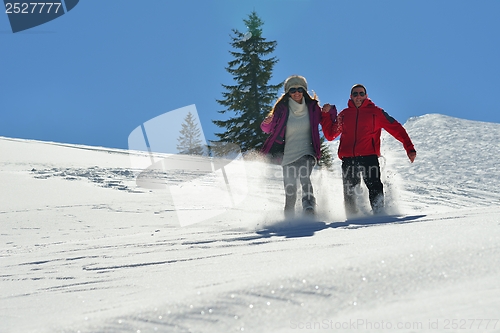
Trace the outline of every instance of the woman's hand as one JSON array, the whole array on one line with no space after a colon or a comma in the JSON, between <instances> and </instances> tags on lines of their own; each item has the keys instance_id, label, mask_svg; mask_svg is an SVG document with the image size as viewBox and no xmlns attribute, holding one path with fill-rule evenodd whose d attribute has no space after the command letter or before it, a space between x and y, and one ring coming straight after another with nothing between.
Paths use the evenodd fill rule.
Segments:
<instances>
[{"instance_id":1,"label":"woman's hand","mask_svg":"<svg viewBox=\"0 0 500 333\"><path fill-rule=\"evenodd\" d=\"M266 125L271 123L271 122L273 118L272 114L271 116L267 116L263 121L262 123Z\"/></svg>"}]
</instances>

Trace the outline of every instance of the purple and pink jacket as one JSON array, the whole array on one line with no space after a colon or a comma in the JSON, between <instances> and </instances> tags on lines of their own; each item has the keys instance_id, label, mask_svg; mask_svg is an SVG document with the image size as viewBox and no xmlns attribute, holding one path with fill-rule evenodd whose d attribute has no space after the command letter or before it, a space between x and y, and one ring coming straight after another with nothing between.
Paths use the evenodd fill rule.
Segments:
<instances>
[{"instance_id":1,"label":"purple and pink jacket","mask_svg":"<svg viewBox=\"0 0 500 333\"><path fill-rule=\"evenodd\" d=\"M276 145L281 145L278 150L283 151L285 142L286 125L287 123L289 113L289 109L286 100L276 105L274 113L267 117L261 124L261 129L266 133L270 134L260 151L264 154L268 154L271 150L275 150ZM315 157L319 160L321 157L321 145L319 131L319 126L322 122L321 110L316 100L313 100L307 103L308 110L311 127L312 144L316 155ZM336 108L333 106L331 111L332 115L336 115ZM272 120L269 122L269 117Z\"/></svg>"}]
</instances>

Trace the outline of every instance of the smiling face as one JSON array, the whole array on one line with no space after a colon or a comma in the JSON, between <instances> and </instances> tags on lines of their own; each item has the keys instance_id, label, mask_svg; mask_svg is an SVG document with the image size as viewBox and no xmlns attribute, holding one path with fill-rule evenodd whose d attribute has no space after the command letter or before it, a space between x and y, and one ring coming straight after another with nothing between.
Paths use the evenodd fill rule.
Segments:
<instances>
[{"instance_id":1,"label":"smiling face","mask_svg":"<svg viewBox=\"0 0 500 333\"><path fill-rule=\"evenodd\" d=\"M359 108L362 104L364 100L368 97L366 93L366 91L364 87L359 86L352 89L350 98L354 103L357 108Z\"/></svg>"},{"instance_id":2,"label":"smiling face","mask_svg":"<svg viewBox=\"0 0 500 333\"><path fill-rule=\"evenodd\" d=\"M289 89L289 92L288 92L291 98L296 102L300 104L302 103L302 102L304 90L302 87L294 88L296 87Z\"/></svg>"}]
</instances>

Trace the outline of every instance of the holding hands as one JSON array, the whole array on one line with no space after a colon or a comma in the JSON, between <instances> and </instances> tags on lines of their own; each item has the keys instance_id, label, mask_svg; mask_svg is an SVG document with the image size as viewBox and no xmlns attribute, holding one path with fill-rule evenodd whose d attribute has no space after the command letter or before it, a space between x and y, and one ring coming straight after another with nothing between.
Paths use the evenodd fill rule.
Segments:
<instances>
[{"instance_id":1,"label":"holding hands","mask_svg":"<svg viewBox=\"0 0 500 333\"><path fill-rule=\"evenodd\" d=\"M332 107L331 105L327 103L328 104L324 104L321 110L322 112L326 113L330 111Z\"/></svg>"}]
</instances>

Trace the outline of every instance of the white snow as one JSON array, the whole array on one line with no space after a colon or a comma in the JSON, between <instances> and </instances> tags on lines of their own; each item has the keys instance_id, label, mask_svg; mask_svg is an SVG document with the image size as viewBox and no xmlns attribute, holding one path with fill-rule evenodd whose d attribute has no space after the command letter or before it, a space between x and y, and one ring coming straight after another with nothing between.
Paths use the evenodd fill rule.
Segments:
<instances>
[{"instance_id":1,"label":"white snow","mask_svg":"<svg viewBox=\"0 0 500 333\"><path fill-rule=\"evenodd\" d=\"M477 122L432 114L410 119L405 125L419 153L415 163L410 164L400 143L383 133L381 160L390 215L346 221L342 206L340 162L337 158L332 172L314 171L314 184L320 212L318 221L281 222L283 199L280 168L267 166L257 161L244 162L245 175L239 184L247 195L241 204L221 207L222 214L188 226L180 227L173 194L166 190L136 187L135 178L140 170L131 169L129 151L6 138L0 138L0 241L0 332L338 332L500 332L500 229L499 124ZM196 171L180 171L163 174L168 186L181 186L200 176ZM203 203L193 202L193 208L181 208L189 214L204 216ZM196 186L222 186L206 179Z\"/></svg>"}]
</instances>

